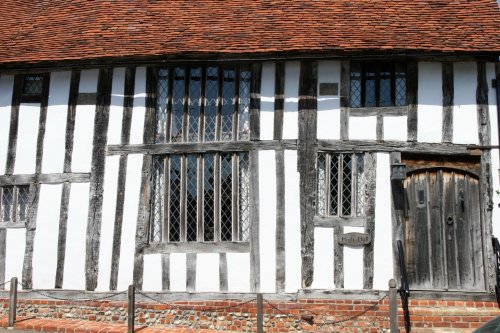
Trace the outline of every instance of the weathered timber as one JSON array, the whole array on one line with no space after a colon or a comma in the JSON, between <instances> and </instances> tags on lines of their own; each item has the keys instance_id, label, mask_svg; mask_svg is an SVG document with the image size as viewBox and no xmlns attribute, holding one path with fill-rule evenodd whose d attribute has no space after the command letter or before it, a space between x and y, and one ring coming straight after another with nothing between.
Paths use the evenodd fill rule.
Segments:
<instances>
[{"instance_id":1,"label":"weathered timber","mask_svg":"<svg viewBox=\"0 0 500 333\"><path fill-rule=\"evenodd\" d=\"M26 244L24 256L22 277L22 281L23 289L32 289L32 276L33 268L32 264L33 258L34 241L37 219L38 206L39 200L40 188L40 184L31 184L29 190L29 204L27 221L26 226Z\"/></svg>"},{"instance_id":2,"label":"weathered timber","mask_svg":"<svg viewBox=\"0 0 500 333\"><path fill-rule=\"evenodd\" d=\"M256 292L260 291L260 262L259 225L260 221L259 216L259 155L258 151L251 151L249 155L250 181L249 186L249 194L250 202L249 207L250 229L250 288L252 292Z\"/></svg>"},{"instance_id":3,"label":"weathered timber","mask_svg":"<svg viewBox=\"0 0 500 333\"><path fill-rule=\"evenodd\" d=\"M339 243L338 240L343 234L343 226L335 226L334 229L334 270L334 284L336 289L340 289L344 288L344 246Z\"/></svg>"},{"instance_id":4,"label":"weathered timber","mask_svg":"<svg viewBox=\"0 0 500 333\"><path fill-rule=\"evenodd\" d=\"M43 83L41 96L40 109L39 123L38 130L37 143L35 165L35 173L40 174L42 169L43 147L43 143L45 135L45 131L46 123L48 102L49 96L50 78L50 74L43 74Z\"/></svg>"},{"instance_id":5,"label":"weathered timber","mask_svg":"<svg viewBox=\"0 0 500 333\"><path fill-rule=\"evenodd\" d=\"M403 227L405 219L405 194L403 184L403 182L399 180L391 180L391 203L392 237L393 267L394 275L399 286L400 283L400 274L398 258L398 254L397 241L399 240L404 241L404 232ZM393 152L389 154L390 164L397 164L401 163L401 152Z\"/></svg>"},{"instance_id":6,"label":"weathered timber","mask_svg":"<svg viewBox=\"0 0 500 333\"><path fill-rule=\"evenodd\" d=\"M443 113L442 136L442 142L452 142L453 138L453 115L454 93L454 75L453 62L442 62L442 82L443 104Z\"/></svg>"},{"instance_id":7,"label":"weathered timber","mask_svg":"<svg viewBox=\"0 0 500 333\"><path fill-rule=\"evenodd\" d=\"M276 168L276 292L284 292L286 279L285 258L285 242L286 244L285 235L285 195L286 191L285 176L285 165L284 150L279 150L275 152Z\"/></svg>"},{"instance_id":8,"label":"weathered timber","mask_svg":"<svg viewBox=\"0 0 500 333\"><path fill-rule=\"evenodd\" d=\"M77 103L79 105L95 105L97 101L97 93L80 93L78 94Z\"/></svg>"},{"instance_id":9,"label":"weathered timber","mask_svg":"<svg viewBox=\"0 0 500 333\"><path fill-rule=\"evenodd\" d=\"M209 142L193 143L171 143L157 144L109 145L107 155L140 154L149 154L153 155L170 154L189 154L204 153L227 152L245 152L251 150L276 150L280 149L295 150L298 141L291 139L285 140L246 141Z\"/></svg>"},{"instance_id":10,"label":"weathered timber","mask_svg":"<svg viewBox=\"0 0 500 333\"><path fill-rule=\"evenodd\" d=\"M381 140L383 140L384 136L384 117L381 115L377 115L376 118L376 139L380 141Z\"/></svg>"},{"instance_id":11,"label":"weathered timber","mask_svg":"<svg viewBox=\"0 0 500 333\"><path fill-rule=\"evenodd\" d=\"M340 140L348 140L349 124L349 102L350 80L350 65L349 61L341 61L340 94Z\"/></svg>"},{"instance_id":12,"label":"weathered timber","mask_svg":"<svg viewBox=\"0 0 500 333\"><path fill-rule=\"evenodd\" d=\"M486 287L490 292L494 291L495 281L495 271L492 257L493 253L490 240L492 236L492 224L488 221L492 221L493 199L492 171L491 160L491 151L487 150L483 150L481 156L480 196L483 243L483 259L485 267L485 277ZM477 83L476 98L479 132L479 139L480 145L491 145L491 130L489 114L488 91L488 84L486 76L486 63L481 61L477 63Z\"/></svg>"},{"instance_id":13,"label":"weathered timber","mask_svg":"<svg viewBox=\"0 0 500 333\"><path fill-rule=\"evenodd\" d=\"M126 181L126 175L128 156L126 155L121 155L119 159L119 165L117 187L117 192L114 227L113 235L111 267L110 280L109 286L110 290L116 290L117 286L121 246L121 239L123 219ZM135 67L127 67L125 73L123 112L121 135L121 144L128 144L130 139L130 131L134 99L135 81Z\"/></svg>"},{"instance_id":14,"label":"weathered timber","mask_svg":"<svg viewBox=\"0 0 500 333\"><path fill-rule=\"evenodd\" d=\"M1 224L0 226L0 281L6 281L5 271L6 255L6 235L7 231L6 228L1 228ZM0 290L2 290L6 288L2 285L0 288Z\"/></svg>"},{"instance_id":15,"label":"weathered timber","mask_svg":"<svg viewBox=\"0 0 500 333\"><path fill-rule=\"evenodd\" d=\"M144 264L143 254L148 242L149 227L150 201L151 190L150 185L150 175L152 164L152 159L151 155L144 155L141 176L140 198L136 229L133 280L134 284L138 289L142 289ZM143 142L146 144L152 144L154 141L154 135L156 100L155 88L156 84L155 78L156 72L155 68L147 68L146 91L146 110L144 123Z\"/></svg>"},{"instance_id":16,"label":"weathered timber","mask_svg":"<svg viewBox=\"0 0 500 333\"><path fill-rule=\"evenodd\" d=\"M260 140L260 104L261 86L261 82L262 64L257 62L252 64L251 69L251 75L250 98L250 140Z\"/></svg>"},{"instance_id":17,"label":"weathered timber","mask_svg":"<svg viewBox=\"0 0 500 333\"><path fill-rule=\"evenodd\" d=\"M284 106L284 100L285 78L285 62L277 62L275 69L275 90L274 113L274 123L273 140L281 140L283 137L283 128Z\"/></svg>"},{"instance_id":18,"label":"weathered timber","mask_svg":"<svg viewBox=\"0 0 500 333\"><path fill-rule=\"evenodd\" d=\"M196 270L197 262L197 254L195 253L187 253L186 256L186 291L189 292L194 292L196 287L196 282L197 274Z\"/></svg>"},{"instance_id":19,"label":"weathered timber","mask_svg":"<svg viewBox=\"0 0 500 333\"><path fill-rule=\"evenodd\" d=\"M407 134L408 141L417 141L418 123L418 62L412 61L408 62L407 69L407 95L408 115L407 119L408 127L408 136Z\"/></svg>"},{"instance_id":20,"label":"weathered timber","mask_svg":"<svg viewBox=\"0 0 500 333\"><path fill-rule=\"evenodd\" d=\"M113 71L111 68L104 68L99 71L97 94L97 100L94 124L94 131L90 182L89 199L89 205L87 231L85 268L86 284L86 290L94 291L97 285L101 227L105 164L105 152L107 141L107 134L109 119L109 110L111 99L111 95Z\"/></svg>"},{"instance_id":21,"label":"weathered timber","mask_svg":"<svg viewBox=\"0 0 500 333\"><path fill-rule=\"evenodd\" d=\"M62 288L63 284L66 243L67 230L68 210L70 195L71 187L71 183L67 182L63 184L62 189L59 223L59 229L57 251L57 262L55 282L55 288Z\"/></svg>"},{"instance_id":22,"label":"weathered timber","mask_svg":"<svg viewBox=\"0 0 500 333\"><path fill-rule=\"evenodd\" d=\"M184 243L180 242L176 243L152 243L143 248L144 254L167 253L250 253L250 242L221 242L217 243L211 242L204 243L192 242L188 242Z\"/></svg>"},{"instance_id":23,"label":"weathered timber","mask_svg":"<svg viewBox=\"0 0 500 333\"><path fill-rule=\"evenodd\" d=\"M28 185L32 183L45 184L62 184L67 182L74 183L85 183L90 181L90 173L63 173L61 174L28 174L8 175L0 176L0 186L11 185Z\"/></svg>"},{"instance_id":24,"label":"weathered timber","mask_svg":"<svg viewBox=\"0 0 500 333\"><path fill-rule=\"evenodd\" d=\"M16 75L14 78L13 96L12 97L11 108L10 123L8 145L5 173L6 175L10 175L14 172L14 168L16 156L17 141L18 131L19 113L19 109L21 101L23 85L23 75Z\"/></svg>"},{"instance_id":25,"label":"weathered timber","mask_svg":"<svg viewBox=\"0 0 500 333\"><path fill-rule=\"evenodd\" d=\"M228 277L227 258L227 254L225 253L219 253L219 290L223 292L227 292L228 288Z\"/></svg>"},{"instance_id":26,"label":"weathered timber","mask_svg":"<svg viewBox=\"0 0 500 333\"><path fill-rule=\"evenodd\" d=\"M356 117L379 116L406 116L408 113L408 106L394 106L392 107L371 107L353 108L349 108L349 117Z\"/></svg>"},{"instance_id":27,"label":"weathered timber","mask_svg":"<svg viewBox=\"0 0 500 333\"><path fill-rule=\"evenodd\" d=\"M363 289L373 289L374 265L374 245L376 240L375 237L375 209L376 187L377 154L373 153L367 153L365 156L365 166L366 192L364 200L365 200L365 233L369 235L371 239L370 243L363 248Z\"/></svg>"},{"instance_id":28,"label":"weathered timber","mask_svg":"<svg viewBox=\"0 0 500 333\"><path fill-rule=\"evenodd\" d=\"M302 281L302 287L307 288L312 284L314 277L314 223L313 219L315 214L316 169L312 161L316 160L317 149L316 144L317 122L317 62L303 61L301 63L299 83L298 121L299 125L298 140L298 163L297 167L300 174L300 211L301 243L301 251L302 267L301 271Z\"/></svg>"},{"instance_id":29,"label":"weathered timber","mask_svg":"<svg viewBox=\"0 0 500 333\"><path fill-rule=\"evenodd\" d=\"M66 125L65 148L65 152L64 165L63 169L65 173L71 172L72 157L73 149L73 143L75 123L76 113L76 108L78 96L79 85L81 72L77 70L72 71L69 94L67 114Z\"/></svg>"},{"instance_id":30,"label":"weathered timber","mask_svg":"<svg viewBox=\"0 0 500 333\"><path fill-rule=\"evenodd\" d=\"M349 226L356 227L365 227L365 217L349 217L327 216L323 216L315 215L314 218L314 223L315 227L329 228Z\"/></svg>"},{"instance_id":31,"label":"weathered timber","mask_svg":"<svg viewBox=\"0 0 500 333\"><path fill-rule=\"evenodd\" d=\"M168 253L163 253L161 254L162 272L162 291L169 291L170 289L170 254Z\"/></svg>"}]
</instances>

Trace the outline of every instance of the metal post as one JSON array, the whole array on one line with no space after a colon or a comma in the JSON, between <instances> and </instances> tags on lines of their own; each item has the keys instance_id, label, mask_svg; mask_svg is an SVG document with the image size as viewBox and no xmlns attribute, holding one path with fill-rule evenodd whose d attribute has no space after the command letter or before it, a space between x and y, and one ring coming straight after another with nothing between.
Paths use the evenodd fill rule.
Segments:
<instances>
[{"instance_id":1,"label":"metal post","mask_svg":"<svg viewBox=\"0 0 500 333\"><path fill-rule=\"evenodd\" d=\"M10 285L10 291L9 308L8 327L13 327L16 319L17 301L17 286L18 282L17 277L13 277L11 280Z\"/></svg>"},{"instance_id":2,"label":"metal post","mask_svg":"<svg viewBox=\"0 0 500 333\"><path fill-rule=\"evenodd\" d=\"M257 293L257 333L263 333L263 295L259 293L258 295Z\"/></svg>"},{"instance_id":3,"label":"metal post","mask_svg":"<svg viewBox=\"0 0 500 333\"><path fill-rule=\"evenodd\" d=\"M394 279L390 279L392 280L389 280L389 304L390 326L390 332L393 333L397 333L399 332L398 323L398 317L397 310L398 312L397 295L397 291L396 282Z\"/></svg>"},{"instance_id":4,"label":"metal post","mask_svg":"<svg viewBox=\"0 0 500 333\"><path fill-rule=\"evenodd\" d=\"M134 285L130 285L128 289L128 333L134 333L135 310L135 289Z\"/></svg>"}]
</instances>

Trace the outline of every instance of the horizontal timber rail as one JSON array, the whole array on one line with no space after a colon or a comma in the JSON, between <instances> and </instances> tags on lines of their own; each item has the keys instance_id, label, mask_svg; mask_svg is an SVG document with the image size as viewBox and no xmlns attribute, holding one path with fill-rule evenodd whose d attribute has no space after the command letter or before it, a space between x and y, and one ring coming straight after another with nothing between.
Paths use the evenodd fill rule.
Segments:
<instances>
[{"instance_id":1,"label":"horizontal timber rail","mask_svg":"<svg viewBox=\"0 0 500 333\"><path fill-rule=\"evenodd\" d=\"M60 184L68 182L75 183L86 183L90 181L90 173L55 173L53 174L27 174L5 175L0 176L0 186L11 185L26 185L35 183L44 184Z\"/></svg>"}]
</instances>

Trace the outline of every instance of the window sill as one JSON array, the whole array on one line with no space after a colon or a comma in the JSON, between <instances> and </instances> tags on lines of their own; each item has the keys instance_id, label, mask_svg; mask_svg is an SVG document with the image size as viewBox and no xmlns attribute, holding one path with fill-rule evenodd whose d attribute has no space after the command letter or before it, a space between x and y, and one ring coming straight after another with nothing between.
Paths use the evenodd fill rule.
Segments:
<instances>
[{"instance_id":1,"label":"window sill","mask_svg":"<svg viewBox=\"0 0 500 333\"><path fill-rule=\"evenodd\" d=\"M171 253L246 253L250 252L250 242L220 242L216 243L212 242L207 243L189 242L183 243L152 243L144 249L144 254Z\"/></svg>"},{"instance_id":2,"label":"window sill","mask_svg":"<svg viewBox=\"0 0 500 333\"><path fill-rule=\"evenodd\" d=\"M339 226L364 227L365 221L365 217L349 217L327 216L314 216L314 223L315 227L331 228Z\"/></svg>"},{"instance_id":3,"label":"window sill","mask_svg":"<svg viewBox=\"0 0 500 333\"><path fill-rule=\"evenodd\" d=\"M25 222L0 222L0 229L19 229L26 228L26 226Z\"/></svg>"},{"instance_id":4,"label":"window sill","mask_svg":"<svg viewBox=\"0 0 500 333\"><path fill-rule=\"evenodd\" d=\"M352 108L348 108L350 116L360 117L373 116L403 116L407 115L408 111L408 106L392 106L390 107L372 107Z\"/></svg>"}]
</instances>

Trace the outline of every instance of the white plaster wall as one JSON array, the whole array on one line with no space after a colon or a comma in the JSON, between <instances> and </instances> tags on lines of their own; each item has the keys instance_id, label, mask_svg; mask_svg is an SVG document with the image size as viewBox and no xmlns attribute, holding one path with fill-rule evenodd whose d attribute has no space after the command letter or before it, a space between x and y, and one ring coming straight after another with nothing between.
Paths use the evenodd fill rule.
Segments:
<instances>
[{"instance_id":1,"label":"white plaster wall","mask_svg":"<svg viewBox=\"0 0 500 333\"><path fill-rule=\"evenodd\" d=\"M186 290L186 253L171 253L170 256L170 291L185 292Z\"/></svg>"},{"instance_id":2,"label":"white plaster wall","mask_svg":"<svg viewBox=\"0 0 500 333\"><path fill-rule=\"evenodd\" d=\"M146 67L140 67L136 69L134 100L133 114L132 115L130 137L130 144L143 144L144 121L145 117L146 81Z\"/></svg>"},{"instance_id":3,"label":"white plaster wall","mask_svg":"<svg viewBox=\"0 0 500 333\"><path fill-rule=\"evenodd\" d=\"M262 67L261 96L260 126L260 140L272 140L274 132L274 113L275 91L275 63L264 63Z\"/></svg>"},{"instance_id":4,"label":"white plaster wall","mask_svg":"<svg viewBox=\"0 0 500 333\"><path fill-rule=\"evenodd\" d=\"M397 116L391 117L387 116L383 118L383 126L384 132L383 139L388 140L407 141L407 116Z\"/></svg>"},{"instance_id":5,"label":"white plaster wall","mask_svg":"<svg viewBox=\"0 0 500 333\"><path fill-rule=\"evenodd\" d=\"M499 168L500 170L499 161L499 149L491 149L492 169L493 199L494 204L493 209L492 223L493 227L493 233L495 237L500 237L500 224L499 220L500 216L500 195L495 191L500 189ZM487 63L486 69L487 71L487 80L489 89L488 94L488 98L491 133L491 145L499 145L498 130L498 113L496 101L496 88L492 87L491 83L495 76L495 63Z\"/></svg>"},{"instance_id":6,"label":"white plaster wall","mask_svg":"<svg viewBox=\"0 0 500 333\"><path fill-rule=\"evenodd\" d=\"M344 245L344 289L363 289L363 251L364 247L362 246L357 247ZM363 233L365 228L360 227L344 227L344 233L356 232Z\"/></svg>"},{"instance_id":7,"label":"white plaster wall","mask_svg":"<svg viewBox=\"0 0 500 333\"><path fill-rule=\"evenodd\" d=\"M371 116L369 117L349 117L349 140L376 140L376 116Z\"/></svg>"},{"instance_id":8,"label":"white plaster wall","mask_svg":"<svg viewBox=\"0 0 500 333\"><path fill-rule=\"evenodd\" d=\"M299 174L297 171L297 151L285 151L285 183L286 185L285 200L285 272L286 276L285 291L290 292L295 292L301 288L301 244L300 217Z\"/></svg>"},{"instance_id":9,"label":"white plaster wall","mask_svg":"<svg viewBox=\"0 0 500 333\"><path fill-rule=\"evenodd\" d=\"M228 281L228 292L250 292L250 253L227 253L226 257L227 259Z\"/></svg>"},{"instance_id":10,"label":"white plaster wall","mask_svg":"<svg viewBox=\"0 0 500 333\"><path fill-rule=\"evenodd\" d=\"M454 97L453 120L453 143L475 144L479 144L478 127L478 121L476 100L477 80L477 64L474 62L458 62L454 64ZM491 80L488 84L491 85Z\"/></svg>"},{"instance_id":11,"label":"white plaster wall","mask_svg":"<svg viewBox=\"0 0 500 333\"><path fill-rule=\"evenodd\" d=\"M10 123L11 107L12 96L13 90L13 76L9 75L1 75L0 78L0 175L5 174L5 167L7 155Z\"/></svg>"},{"instance_id":12,"label":"white plaster wall","mask_svg":"<svg viewBox=\"0 0 500 333\"><path fill-rule=\"evenodd\" d=\"M59 173L63 172L65 153L65 146L66 126L69 92L71 77L71 72L55 72L51 73L46 123L46 129L44 139L44 143L42 165L42 173Z\"/></svg>"},{"instance_id":13,"label":"white plaster wall","mask_svg":"<svg viewBox=\"0 0 500 333\"><path fill-rule=\"evenodd\" d=\"M116 68L113 72L112 92L111 99L110 109L109 114L109 120L107 140L108 144L121 144L121 130L123 114L124 89L125 79L125 68Z\"/></svg>"},{"instance_id":14,"label":"white plaster wall","mask_svg":"<svg viewBox=\"0 0 500 333\"><path fill-rule=\"evenodd\" d=\"M315 228L314 233L314 279L311 288L316 289L335 289L333 278L334 272L333 266L334 262L334 234L332 228Z\"/></svg>"},{"instance_id":15,"label":"white plaster wall","mask_svg":"<svg viewBox=\"0 0 500 333\"><path fill-rule=\"evenodd\" d=\"M81 71L79 87L79 93L96 93L97 91L97 79L99 74L99 70L97 69L92 69L90 70L83 70Z\"/></svg>"},{"instance_id":16,"label":"white plaster wall","mask_svg":"<svg viewBox=\"0 0 500 333\"><path fill-rule=\"evenodd\" d=\"M442 66L440 62L418 62L418 128L417 137L419 142L442 142L442 103L443 99L442 88Z\"/></svg>"},{"instance_id":17,"label":"white plaster wall","mask_svg":"<svg viewBox=\"0 0 500 333\"><path fill-rule=\"evenodd\" d=\"M259 225L260 229L259 239L260 253L260 266L261 292L275 292L276 278L276 170L275 155L274 151L259 151L259 211L260 221Z\"/></svg>"},{"instance_id":18,"label":"white plaster wall","mask_svg":"<svg viewBox=\"0 0 500 333\"><path fill-rule=\"evenodd\" d=\"M89 191L89 183L73 183L71 186L70 198L68 208L67 232L66 239L66 249L64 269L63 289L72 289L85 290L85 277L86 235L88 219ZM56 245L57 243L57 233L56 231Z\"/></svg>"},{"instance_id":19,"label":"white plaster wall","mask_svg":"<svg viewBox=\"0 0 500 333\"><path fill-rule=\"evenodd\" d=\"M390 161L389 154L385 153L377 153L376 189L375 216L375 226L374 247L374 274L373 289L386 290L388 287L388 282L394 275L393 271L392 232L391 197L390 168Z\"/></svg>"},{"instance_id":20,"label":"white plaster wall","mask_svg":"<svg viewBox=\"0 0 500 333\"><path fill-rule=\"evenodd\" d=\"M318 64L318 80L317 115L317 135L318 139L340 139L340 94L334 95L325 95L323 96L319 95L319 87L321 83L337 83L340 91L340 61L320 61Z\"/></svg>"},{"instance_id":21,"label":"white plaster wall","mask_svg":"<svg viewBox=\"0 0 500 333\"><path fill-rule=\"evenodd\" d=\"M144 263L143 286L143 291L162 291L162 271L161 254L150 254L148 255L144 255Z\"/></svg>"},{"instance_id":22,"label":"white plaster wall","mask_svg":"<svg viewBox=\"0 0 500 333\"><path fill-rule=\"evenodd\" d=\"M127 163L126 185L124 205L124 215L122 225L121 245L117 290L125 290L133 281L133 273L136 229L138 213L138 205L140 198L141 174L143 155L129 155Z\"/></svg>"},{"instance_id":23,"label":"white plaster wall","mask_svg":"<svg viewBox=\"0 0 500 333\"><path fill-rule=\"evenodd\" d=\"M26 239L26 228L18 229L12 228L14 229L7 229L6 234L6 244L5 267L5 281L9 280L13 277L17 277L19 282L21 281L22 275L22 271L24 255L25 251ZM4 288L8 289L10 288L10 284L6 284Z\"/></svg>"},{"instance_id":24,"label":"white plaster wall","mask_svg":"<svg viewBox=\"0 0 500 333\"><path fill-rule=\"evenodd\" d=\"M299 86L300 66L300 62L287 62L285 65L285 100L284 107L283 130L283 139L298 139L298 100Z\"/></svg>"},{"instance_id":25,"label":"white plaster wall","mask_svg":"<svg viewBox=\"0 0 500 333\"><path fill-rule=\"evenodd\" d=\"M38 289L53 289L55 284L55 276L57 265L57 248L59 228L60 205L62 185L41 185L37 217L37 226L34 240L33 259L33 288ZM68 242L70 248L73 245ZM83 251L80 247L77 251Z\"/></svg>"},{"instance_id":26,"label":"white plaster wall","mask_svg":"<svg viewBox=\"0 0 500 333\"><path fill-rule=\"evenodd\" d=\"M16 157L14 171L15 174L30 174L35 172L36 162L36 151L40 111L40 104L21 104L19 110L19 116L18 131L16 153Z\"/></svg>"},{"instance_id":27,"label":"white plaster wall","mask_svg":"<svg viewBox=\"0 0 500 333\"><path fill-rule=\"evenodd\" d=\"M195 290L198 292L216 292L220 289L219 283L220 279L219 274L219 253L197 253L196 277L196 281Z\"/></svg>"},{"instance_id":28,"label":"white plaster wall","mask_svg":"<svg viewBox=\"0 0 500 333\"><path fill-rule=\"evenodd\" d=\"M113 242L115 216L116 208L117 188L119 164L119 156L106 157L103 199L101 233L101 238L99 256L99 271L97 289L102 291L109 290L109 286L111 270L111 265L112 257L115 255L112 250Z\"/></svg>"}]
</instances>

